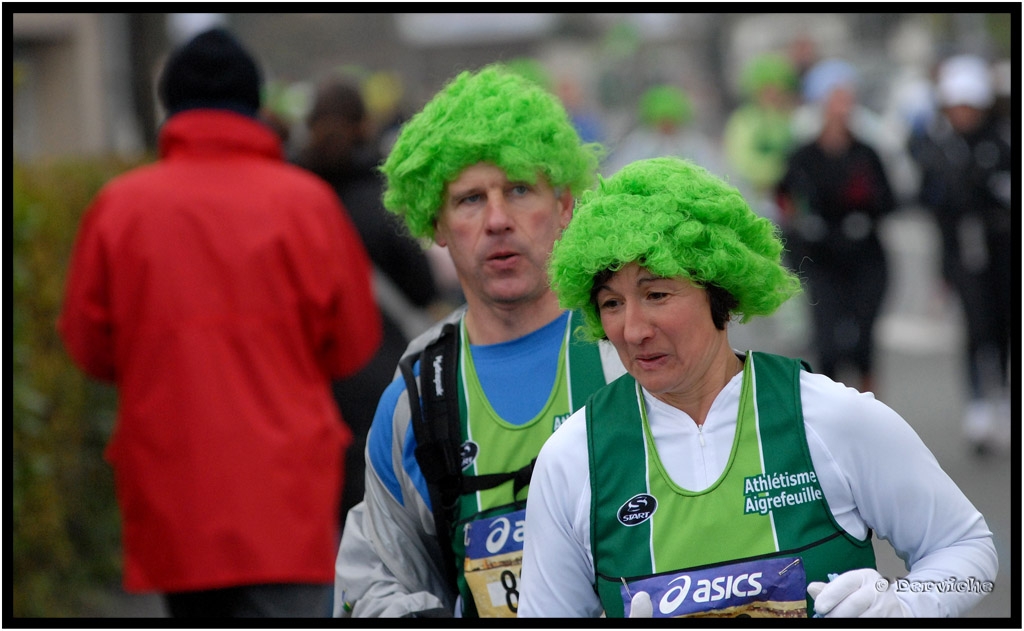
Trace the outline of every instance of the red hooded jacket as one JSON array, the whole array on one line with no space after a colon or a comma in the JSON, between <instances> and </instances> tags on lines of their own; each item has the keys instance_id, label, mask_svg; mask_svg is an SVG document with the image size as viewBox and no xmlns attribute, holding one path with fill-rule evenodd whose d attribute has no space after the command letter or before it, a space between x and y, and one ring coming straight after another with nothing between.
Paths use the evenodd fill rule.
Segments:
<instances>
[{"instance_id":1,"label":"red hooded jacket","mask_svg":"<svg viewBox=\"0 0 1024 631\"><path fill-rule=\"evenodd\" d=\"M351 440L330 393L330 379L352 375L372 357L381 339L381 324L371 287L371 264L359 237L333 191L315 176L284 162L278 137L257 121L223 110L188 110L170 118L160 132L160 161L120 176L103 188L84 215L73 253L58 329L71 356L90 376L116 383L119 398L117 422L105 455L113 467L123 521L124 583L127 591L178 591L272 582L332 583L338 533L338 506L344 450Z\"/></svg>"}]
</instances>

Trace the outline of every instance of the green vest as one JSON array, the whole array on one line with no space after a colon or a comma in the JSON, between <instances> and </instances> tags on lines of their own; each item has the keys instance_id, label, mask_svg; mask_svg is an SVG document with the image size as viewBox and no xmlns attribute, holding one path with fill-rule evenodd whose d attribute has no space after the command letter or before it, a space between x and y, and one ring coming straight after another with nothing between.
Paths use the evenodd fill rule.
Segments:
<instances>
[{"instance_id":1,"label":"green vest","mask_svg":"<svg viewBox=\"0 0 1024 631\"><path fill-rule=\"evenodd\" d=\"M523 425L513 425L500 418L487 401L476 375L463 322L460 329L458 384L459 408L463 437L464 474L475 476L516 471L530 465L551 433L595 391L606 384L598 345L580 341L574 333L582 324L582 314L573 311L569 320L560 351L556 379L546 404L537 416ZM515 615L518 605L518 586L521 563L527 487L514 496L514 482L510 480L495 487L460 497L457 522L452 543L459 575L457 579L466 617L510 617Z\"/></svg>"},{"instance_id":2,"label":"green vest","mask_svg":"<svg viewBox=\"0 0 1024 631\"><path fill-rule=\"evenodd\" d=\"M769 354L750 352L745 361L735 440L724 473L708 488L698 493L679 487L668 478L650 433L641 388L628 374L595 393L587 403L587 425L592 494L591 539L598 593L608 617L624 617L631 594L642 589L652 596L655 617L699 616L806 616L812 604L805 591L809 581L827 581L829 575L876 565L870 536L861 541L846 533L835 521L818 484L806 441L799 387L801 361Z\"/></svg>"}]
</instances>

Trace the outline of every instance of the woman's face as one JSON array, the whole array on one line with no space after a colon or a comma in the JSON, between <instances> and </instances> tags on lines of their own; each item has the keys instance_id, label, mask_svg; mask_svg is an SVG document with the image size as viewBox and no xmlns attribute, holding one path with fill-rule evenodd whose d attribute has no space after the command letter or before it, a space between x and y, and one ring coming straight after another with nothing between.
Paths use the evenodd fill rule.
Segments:
<instances>
[{"instance_id":1,"label":"woman's face","mask_svg":"<svg viewBox=\"0 0 1024 631\"><path fill-rule=\"evenodd\" d=\"M627 370L648 392L671 405L676 396L687 397L706 387L708 370L722 351L730 352L726 331L716 329L712 320L707 291L683 278L666 278L655 275L636 263L630 263L615 273L596 291L596 303L603 328Z\"/></svg>"}]
</instances>

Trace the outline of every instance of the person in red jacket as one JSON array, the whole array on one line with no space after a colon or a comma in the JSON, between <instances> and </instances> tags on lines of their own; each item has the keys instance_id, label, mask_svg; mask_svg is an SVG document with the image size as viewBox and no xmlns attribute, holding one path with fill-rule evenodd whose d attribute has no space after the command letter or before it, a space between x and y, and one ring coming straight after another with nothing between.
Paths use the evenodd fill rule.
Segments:
<instances>
[{"instance_id":1,"label":"person in red jacket","mask_svg":"<svg viewBox=\"0 0 1024 631\"><path fill-rule=\"evenodd\" d=\"M261 74L252 57L230 33L220 28L201 33L171 55L159 81L159 95L168 115L159 133L159 161L117 177L103 188L84 214L72 255L63 308L56 326L72 359L89 375L118 387L118 419L104 457L112 464L123 522L124 586L128 592L162 592L171 616L326 616L329 612L339 526L338 505L344 452L352 437L331 395L330 380L354 374L367 363L381 343L381 319L371 287L371 263L354 227L330 187L310 173L285 162L279 138L259 120Z\"/></svg>"}]
</instances>

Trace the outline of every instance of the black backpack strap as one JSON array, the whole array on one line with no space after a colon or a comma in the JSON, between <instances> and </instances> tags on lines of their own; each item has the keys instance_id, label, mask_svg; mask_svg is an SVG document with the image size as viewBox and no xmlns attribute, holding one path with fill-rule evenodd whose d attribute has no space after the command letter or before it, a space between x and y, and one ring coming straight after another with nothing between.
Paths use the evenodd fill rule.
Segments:
<instances>
[{"instance_id":1,"label":"black backpack strap","mask_svg":"<svg viewBox=\"0 0 1024 631\"><path fill-rule=\"evenodd\" d=\"M404 357L399 364L407 389L414 434L417 442L415 456L428 488L436 530L444 562L444 570L453 589L457 589L457 573L453 549L450 544L459 500L462 495L492 488L513 479L513 500L530 482L535 460L516 471L476 476L463 475L460 448L463 442L458 396L458 365L459 339L457 323L444 324L439 336L419 354L413 353ZM413 365L420 360L420 391L413 373Z\"/></svg>"},{"instance_id":2,"label":"black backpack strap","mask_svg":"<svg viewBox=\"0 0 1024 631\"><path fill-rule=\"evenodd\" d=\"M453 515L460 495L461 461L459 450L462 442L457 391L457 370L459 338L457 324L449 323L444 325L438 338L426 347L419 356L422 393L417 388L412 368L417 358L416 354L407 355L399 364L407 389L414 434L417 442L415 456L427 483L437 533L444 562L444 569L451 586L455 588L457 575L451 542Z\"/></svg>"},{"instance_id":3,"label":"black backpack strap","mask_svg":"<svg viewBox=\"0 0 1024 631\"><path fill-rule=\"evenodd\" d=\"M513 480L513 491L512 496L514 500L522 489L530 483L536 459L535 457L531 462L515 472L489 474L462 477L461 490L462 494L474 493L495 487L509 480Z\"/></svg>"}]
</instances>

